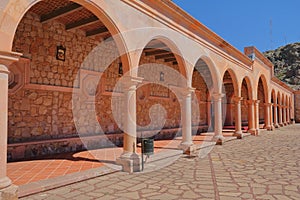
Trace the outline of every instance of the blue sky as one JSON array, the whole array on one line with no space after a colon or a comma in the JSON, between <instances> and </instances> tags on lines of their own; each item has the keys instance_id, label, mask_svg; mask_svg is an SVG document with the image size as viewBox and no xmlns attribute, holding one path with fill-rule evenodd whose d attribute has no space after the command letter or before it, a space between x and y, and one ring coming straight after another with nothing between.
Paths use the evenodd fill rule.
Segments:
<instances>
[{"instance_id":1,"label":"blue sky","mask_svg":"<svg viewBox=\"0 0 300 200\"><path fill-rule=\"evenodd\" d=\"M256 46L260 51L264 51L282 46L289 43L300 42L300 0L248 0L249 1L241 0L174 0L172 1L178 5L228 42L237 48L242 51L245 46ZM272 29L271 28L270 24L272 24Z\"/></svg>"}]
</instances>

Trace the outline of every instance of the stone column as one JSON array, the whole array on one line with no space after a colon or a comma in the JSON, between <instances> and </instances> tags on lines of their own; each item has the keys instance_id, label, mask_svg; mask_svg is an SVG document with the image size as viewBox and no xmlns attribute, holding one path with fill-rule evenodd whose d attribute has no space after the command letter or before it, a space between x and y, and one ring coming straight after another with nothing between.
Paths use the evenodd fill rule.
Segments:
<instances>
[{"instance_id":1,"label":"stone column","mask_svg":"<svg viewBox=\"0 0 300 200\"><path fill-rule=\"evenodd\" d=\"M282 128L283 124L282 111L282 105L278 105L279 113L279 124Z\"/></svg>"},{"instance_id":2,"label":"stone column","mask_svg":"<svg viewBox=\"0 0 300 200\"><path fill-rule=\"evenodd\" d=\"M270 106L269 110L270 108L270 122L271 130L274 130L275 129L274 125L273 114L274 110L273 109L274 104L272 103L271 102L269 106Z\"/></svg>"},{"instance_id":3,"label":"stone column","mask_svg":"<svg viewBox=\"0 0 300 200\"><path fill-rule=\"evenodd\" d=\"M6 176L7 156L7 132L8 112L8 76L9 72L6 66L0 64L0 116L0 128L1 126L0 133L0 184L0 189L6 188L7 187L11 185L11 180Z\"/></svg>"},{"instance_id":4,"label":"stone column","mask_svg":"<svg viewBox=\"0 0 300 200\"><path fill-rule=\"evenodd\" d=\"M278 107L278 104L274 104L274 124L275 128L279 128L278 119L278 109L277 111Z\"/></svg>"},{"instance_id":5,"label":"stone column","mask_svg":"<svg viewBox=\"0 0 300 200\"><path fill-rule=\"evenodd\" d=\"M211 102L209 99L207 102L207 123L209 129L212 125L211 110Z\"/></svg>"},{"instance_id":6,"label":"stone column","mask_svg":"<svg viewBox=\"0 0 300 200\"><path fill-rule=\"evenodd\" d=\"M140 156L136 152L136 140L137 136L136 127L136 92L137 84L142 82L142 78L126 76L120 81L123 81L123 85L125 101L125 105L124 110L125 114L124 121L124 137L123 152L121 156L117 159L116 163L122 165L124 171L131 173L133 172L137 172L141 170L141 160Z\"/></svg>"},{"instance_id":7,"label":"stone column","mask_svg":"<svg viewBox=\"0 0 300 200\"><path fill-rule=\"evenodd\" d=\"M271 112L270 107L271 109L271 105L270 103L266 103L264 104L265 108L264 110L265 110L264 116L265 120L264 130L265 129L269 130L268 131L272 130L271 126L270 115L271 117Z\"/></svg>"},{"instance_id":8,"label":"stone column","mask_svg":"<svg viewBox=\"0 0 300 200\"><path fill-rule=\"evenodd\" d=\"M291 108L287 107L287 124L289 124L291 123L290 120L291 122L290 117L290 109Z\"/></svg>"},{"instance_id":9,"label":"stone column","mask_svg":"<svg viewBox=\"0 0 300 200\"><path fill-rule=\"evenodd\" d=\"M254 134L258 135L260 131L259 124L259 106L260 100L255 100L254 106L255 114L255 125L256 133Z\"/></svg>"},{"instance_id":10,"label":"stone column","mask_svg":"<svg viewBox=\"0 0 300 200\"><path fill-rule=\"evenodd\" d=\"M8 130L7 126L8 122L8 77L9 71L7 67L14 62L18 60L20 54L14 53L8 53L0 52L0 199L17 199L17 186L13 185L11 181L7 176L7 152Z\"/></svg>"},{"instance_id":11,"label":"stone column","mask_svg":"<svg viewBox=\"0 0 300 200\"><path fill-rule=\"evenodd\" d=\"M249 100L247 101L248 105L248 129L249 127L248 131L251 135L255 135L256 134L255 121L256 123L255 118L255 112L254 105L255 101L253 100Z\"/></svg>"},{"instance_id":12,"label":"stone column","mask_svg":"<svg viewBox=\"0 0 300 200\"><path fill-rule=\"evenodd\" d=\"M196 148L195 150L192 139L192 126L191 122L192 108L191 104L193 103L191 101L192 97L192 93L196 90L193 88L182 88L180 91L181 99L182 99L181 103L182 123L182 141L180 145L179 144L179 148L183 150L185 154L189 154L189 155L195 152Z\"/></svg>"},{"instance_id":13,"label":"stone column","mask_svg":"<svg viewBox=\"0 0 300 200\"><path fill-rule=\"evenodd\" d=\"M235 104L235 130L234 137L235 135L238 139L242 139L243 137L242 129L242 125L241 108L241 100L244 98L242 97L234 97L233 100Z\"/></svg>"},{"instance_id":14,"label":"stone column","mask_svg":"<svg viewBox=\"0 0 300 200\"><path fill-rule=\"evenodd\" d=\"M214 104L214 114L215 118L214 121L215 125L214 130L215 132L214 137L214 141L215 141L217 145L222 145L225 139L222 133L223 126L222 113L222 97L224 97L224 94L220 93L221 94L216 93L212 95L212 97Z\"/></svg>"},{"instance_id":15,"label":"stone column","mask_svg":"<svg viewBox=\"0 0 300 200\"><path fill-rule=\"evenodd\" d=\"M287 125L286 114L286 106L283 106L283 123L285 127Z\"/></svg>"}]
</instances>

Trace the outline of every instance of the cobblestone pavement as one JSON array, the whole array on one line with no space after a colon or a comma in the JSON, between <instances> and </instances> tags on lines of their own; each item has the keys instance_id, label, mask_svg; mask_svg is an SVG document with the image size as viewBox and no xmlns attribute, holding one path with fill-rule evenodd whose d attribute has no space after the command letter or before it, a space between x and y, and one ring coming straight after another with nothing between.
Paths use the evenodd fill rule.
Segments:
<instances>
[{"instance_id":1,"label":"cobblestone pavement","mask_svg":"<svg viewBox=\"0 0 300 200\"><path fill-rule=\"evenodd\" d=\"M296 125L282 128L273 132L264 132L256 137L252 136L241 140L237 140L226 143L222 146L216 146L209 155L204 158L188 158L184 156L171 165L160 170L149 173L130 174L119 172L45 192L22 198L25 199L51 199L55 200L66 199L77 199L81 200L96 199L103 200L116 199L161 199L165 200L172 199L218 199L222 200L255 199L274 199L283 200L287 199L300 200L300 125Z\"/></svg>"}]
</instances>

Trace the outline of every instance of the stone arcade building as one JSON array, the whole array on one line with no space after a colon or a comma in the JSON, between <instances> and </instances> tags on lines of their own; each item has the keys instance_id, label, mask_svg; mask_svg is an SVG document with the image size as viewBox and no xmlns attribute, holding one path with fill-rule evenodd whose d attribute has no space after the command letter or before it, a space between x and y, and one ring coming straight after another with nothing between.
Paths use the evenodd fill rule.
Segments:
<instances>
[{"instance_id":1,"label":"stone arcade building","mask_svg":"<svg viewBox=\"0 0 300 200\"><path fill-rule=\"evenodd\" d=\"M195 150L192 139L192 135L209 131L214 133L214 141L220 145L224 140L222 133L223 126L234 127L234 135L238 138L243 138L242 128L246 126L249 133L257 136L260 128L271 130L290 124L294 118L294 95L291 89L274 77L272 64L254 47L246 47L244 53L239 51L185 12L169 0L71 0L2 0L0 4L0 111L0 190L2 195L15 189L6 175L7 160L15 160L56 153L81 150L85 147L94 148L104 147L112 145L123 146L123 153L117 161L127 171L138 170L139 157L136 153L136 140L139 133L149 134L159 132L156 138L173 138L178 132L182 137L181 147L187 154ZM163 113L164 121L160 117L157 113ZM151 111L155 114L156 121L151 116Z\"/></svg>"}]
</instances>

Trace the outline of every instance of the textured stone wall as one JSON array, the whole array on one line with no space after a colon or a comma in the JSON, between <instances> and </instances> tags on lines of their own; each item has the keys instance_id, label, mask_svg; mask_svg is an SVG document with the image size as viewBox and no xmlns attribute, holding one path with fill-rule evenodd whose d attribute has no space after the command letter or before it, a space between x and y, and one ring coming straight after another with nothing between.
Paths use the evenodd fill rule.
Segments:
<instances>
[{"instance_id":1,"label":"textured stone wall","mask_svg":"<svg viewBox=\"0 0 300 200\"><path fill-rule=\"evenodd\" d=\"M70 93L48 91L30 90L21 90L14 95L9 96L8 128L9 143L16 142L64 137L74 136L76 133L73 121L71 98L72 98Z\"/></svg>"},{"instance_id":2,"label":"textured stone wall","mask_svg":"<svg viewBox=\"0 0 300 200\"><path fill-rule=\"evenodd\" d=\"M31 67L30 82L33 83L48 85L53 85L67 87L72 87L80 66L87 54L100 42L91 38L85 37L84 32L79 30L69 31L65 31L64 25L58 23L54 20L43 24L39 22L39 17L32 12L28 12L21 21L16 32L13 47L13 51L21 52L25 57L29 57L31 61L30 69ZM56 59L56 50L59 45L66 47L66 61L61 61Z\"/></svg>"}]
</instances>

